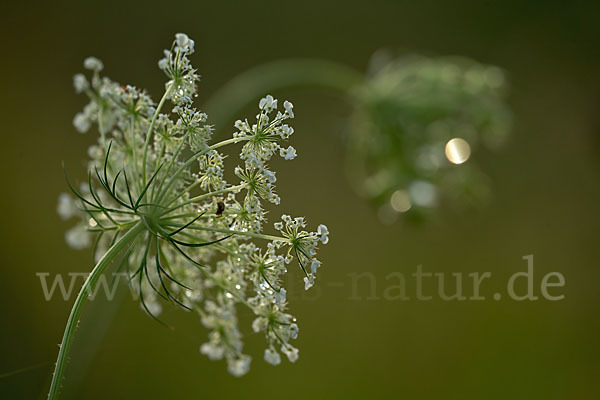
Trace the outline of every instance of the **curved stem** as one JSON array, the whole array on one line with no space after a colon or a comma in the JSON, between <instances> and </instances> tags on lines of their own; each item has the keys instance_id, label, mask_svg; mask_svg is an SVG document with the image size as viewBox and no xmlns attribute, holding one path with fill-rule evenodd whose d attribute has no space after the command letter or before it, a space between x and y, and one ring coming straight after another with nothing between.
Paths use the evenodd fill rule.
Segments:
<instances>
[{"instance_id":1,"label":"curved stem","mask_svg":"<svg viewBox=\"0 0 600 400\"><path fill-rule=\"evenodd\" d=\"M58 399L62 381L64 376L65 369L75 332L80 316L88 298L89 294L103 272L126 247L131 244L144 229L143 225L139 223L132 228L118 241L108 250L91 272L84 283L76 299L69 316L58 355L55 371L53 375L48 398L50 400L54 400Z\"/></svg>"},{"instance_id":2,"label":"curved stem","mask_svg":"<svg viewBox=\"0 0 600 400\"><path fill-rule=\"evenodd\" d=\"M230 81L210 97L203 107L205 112L210 116L211 122L219 129L229 123L233 116L251 102L271 91L286 88L304 86L318 87L335 90L345 95L354 87L364 81L364 76L359 72L342 64L330 61L314 59L287 59L264 64L245 71Z\"/></svg>"}]
</instances>

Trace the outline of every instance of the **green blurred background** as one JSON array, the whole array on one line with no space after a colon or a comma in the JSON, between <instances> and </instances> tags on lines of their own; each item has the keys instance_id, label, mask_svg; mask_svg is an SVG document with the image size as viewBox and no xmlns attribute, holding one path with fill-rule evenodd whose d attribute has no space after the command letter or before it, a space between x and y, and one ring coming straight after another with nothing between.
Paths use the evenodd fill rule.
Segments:
<instances>
[{"instance_id":1,"label":"green blurred background","mask_svg":"<svg viewBox=\"0 0 600 400\"><path fill-rule=\"evenodd\" d=\"M113 316L106 315L107 305L98 301L86 310L67 375L68 397L80 399L205 398L238 398L283 397L289 399L373 398L440 399L591 399L600 396L599 294L598 246L600 179L600 66L598 10L594 2L540 1L416 1L295 1L239 2L211 1L147 2L106 1L98 2L46 2L2 5L1 39L2 193L0 308L2 315L0 374L45 362L42 367L0 378L0 399L43 399L71 303L57 297L46 303L36 272L65 273L91 270L90 251L72 252L64 242L64 232L71 224L61 221L55 212L57 195L65 189L61 160L75 179L84 179L87 147L94 141L93 135L77 135L70 122L86 101L73 93L71 80L86 56L95 55L104 61L106 74L117 81L147 88L158 99L164 83L156 62L176 31L186 32L197 41L192 61L201 73L200 104L236 74L261 63L287 57L329 58L364 71L371 55L381 48L432 55L461 55L504 68L508 73L514 128L508 145L499 153L472 156L493 180L493 199L487 207L458 213L444 206L428 223L382 225L370 205L351 191L342 168L344 121L352 110L347 102L327 90L297 89L273 93L294 101L296 113L294 145L301 156L291 164L277 163L282 204L279 210L328 224L332 241L320 251L324 264L317 291L303 295L301 276L293 269L290 296L292 312L300 319L300 361L273 368L262 361L262 337L252 334L246 317L247 351L255 357L250 373L239 380L228 375L223 364L210 362L197 351L207 335L195 315L168 309L164 317L177 329L167 331L145 315L126 293ZM376 278L378 296L390 284L384 278L395 270L409 276L420 264L428 272L493 272L481 302L367 300L368 286L361 286L361 300L353 300L350 274L369 270ZM534 254L536 293L543 274L560 271L566 280L561 302L492 300L491 293L504 290L509 275L526 269L521 256ZM414 285L408 284L409 295L414 295Z\"/></svg>"}]
</instances>

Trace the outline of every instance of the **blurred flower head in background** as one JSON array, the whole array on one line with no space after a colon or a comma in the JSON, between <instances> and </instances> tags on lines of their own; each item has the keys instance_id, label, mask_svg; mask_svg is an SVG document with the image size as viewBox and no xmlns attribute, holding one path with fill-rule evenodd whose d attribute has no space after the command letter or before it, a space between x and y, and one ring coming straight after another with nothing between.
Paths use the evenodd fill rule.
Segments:
<instances>
[{"instance_id":1,"label":"blurred flower head in background","mask_svg":"<svg viewBox=\"0 0 600 400\"><path fill-rule=\"evenodd\" d=\"M414 216L424 216L444 201L458 207L480 204L486 201L490 192L487 175L470 159L472 154L483 149L496 150L506 141L511 125L511 116L504 101L505 79L503 71L496 67L484 65L468 59L451 57L429 58L417 55L394 57L382 50L374 55L366 82L354 88L353 95L358 106L351 120L348 142L347 167L350 181L359 193L370 200L377 209L381 220L386 223L392 223L403 213Z\"/></svg>"}]
</instances>

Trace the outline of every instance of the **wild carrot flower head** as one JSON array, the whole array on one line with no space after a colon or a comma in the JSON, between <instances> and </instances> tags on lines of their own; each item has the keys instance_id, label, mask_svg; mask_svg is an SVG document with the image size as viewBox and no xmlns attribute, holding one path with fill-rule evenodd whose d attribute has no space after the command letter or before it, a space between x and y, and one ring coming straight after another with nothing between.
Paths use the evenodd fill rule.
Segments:
<instances>
[{"instance_id":1,"label":"wild carrot flower head","mask_svg":"<svg viewBox=\"0 0 600 400\"><path fill-rule=\"evenodd\" d=\"M263 359L272 364L279 364L282 352L293 363L298 357L298 350L289 343L299 334L296 319L287 312L286 290L281 283L290 263L297 263L307 289L314 284L320 261L316 258L318 245L328 243L328 229L321 224L312 232L303 218L292 218L286 215L274 226L281 235L268 235L262 232L267 219L263 206L264 201L279 204L281 198L275 193L276 174L267 165L274 155L291 161L297 151L286 143L295 131L287 124L294 118L293 105L286 100L282 105L270 95L260 100L258 113L253 121L236 121L234 137L218 142L212 140L213 128L208 123L208 116L193 106L199 77L188 58L194 51L194 42L184 34L178 34L158 64L167 77L164 94L157 104L145 91L129 85L121 85L101 75L103 64L95 58L86 59L83 66L92 72L90 78L78 73L74 78L75 91L88 95L90 101L73 121L76 129L83 133L96 126L99 133L98 142L89 148L89 170L86 182L76 187L69 183L72 194L60 194L58 211L62 218L78 218L79 223L66 234L67 241L73 248L83 248L93 244L95 257L99 258L126 233L135 228L140 231L133 246L128 248L118 268L129 273L133 290L139 297L141 307L155 319L164 304L176 305L198 313L203 324L210 332L200 351L212 359L226 359L229 371L234 375L243 375L250 366L250 356L243 354L242 336L238 327L237 308L247 306L255 315L253 330L264 333L268 344ZM234 168L236 182L225 181L225 156L220 149L237 144L241 148L239 155L241 164Z\"/></svg>"},{"instance_id":2,"label":"wild carrot flower head","mask_svg":"<svg viewBox=\"0 0 600 400\"><path fill-rule=\"evenodd\" d=\"M429 58L417 56L392 57L380 52L373 59L371 73L364 83L356 87L354 93L359 106L352 122L348 165L356 188L379 207L384 217L407 211L424 213L436 206L442 198L456 205L481 202L488 192L487 177L472 161L466 163L472 150L483 148L494 150L506 140L512 119L504 100L505 80L503 71L496 67L484 65L463 58Z\"/></svg>"}]
</instances>

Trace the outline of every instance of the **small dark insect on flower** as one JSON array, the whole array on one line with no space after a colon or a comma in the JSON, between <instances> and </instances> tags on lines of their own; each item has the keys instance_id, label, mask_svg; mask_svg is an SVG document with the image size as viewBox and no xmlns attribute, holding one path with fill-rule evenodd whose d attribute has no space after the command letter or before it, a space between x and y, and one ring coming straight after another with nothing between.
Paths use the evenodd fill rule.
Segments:
<instances>
[{"instance_id":1,"label":"small dark insect on flower","mask_svg":"<svg viewBox=\"0 0 600 400\"><path fill-rule=\"evenodd\" d=\"M217 209L216 214L217 216L221 216L225 209L225 205L223 201L219 201L217 204Z\"/></svg>"}]
</instances>

